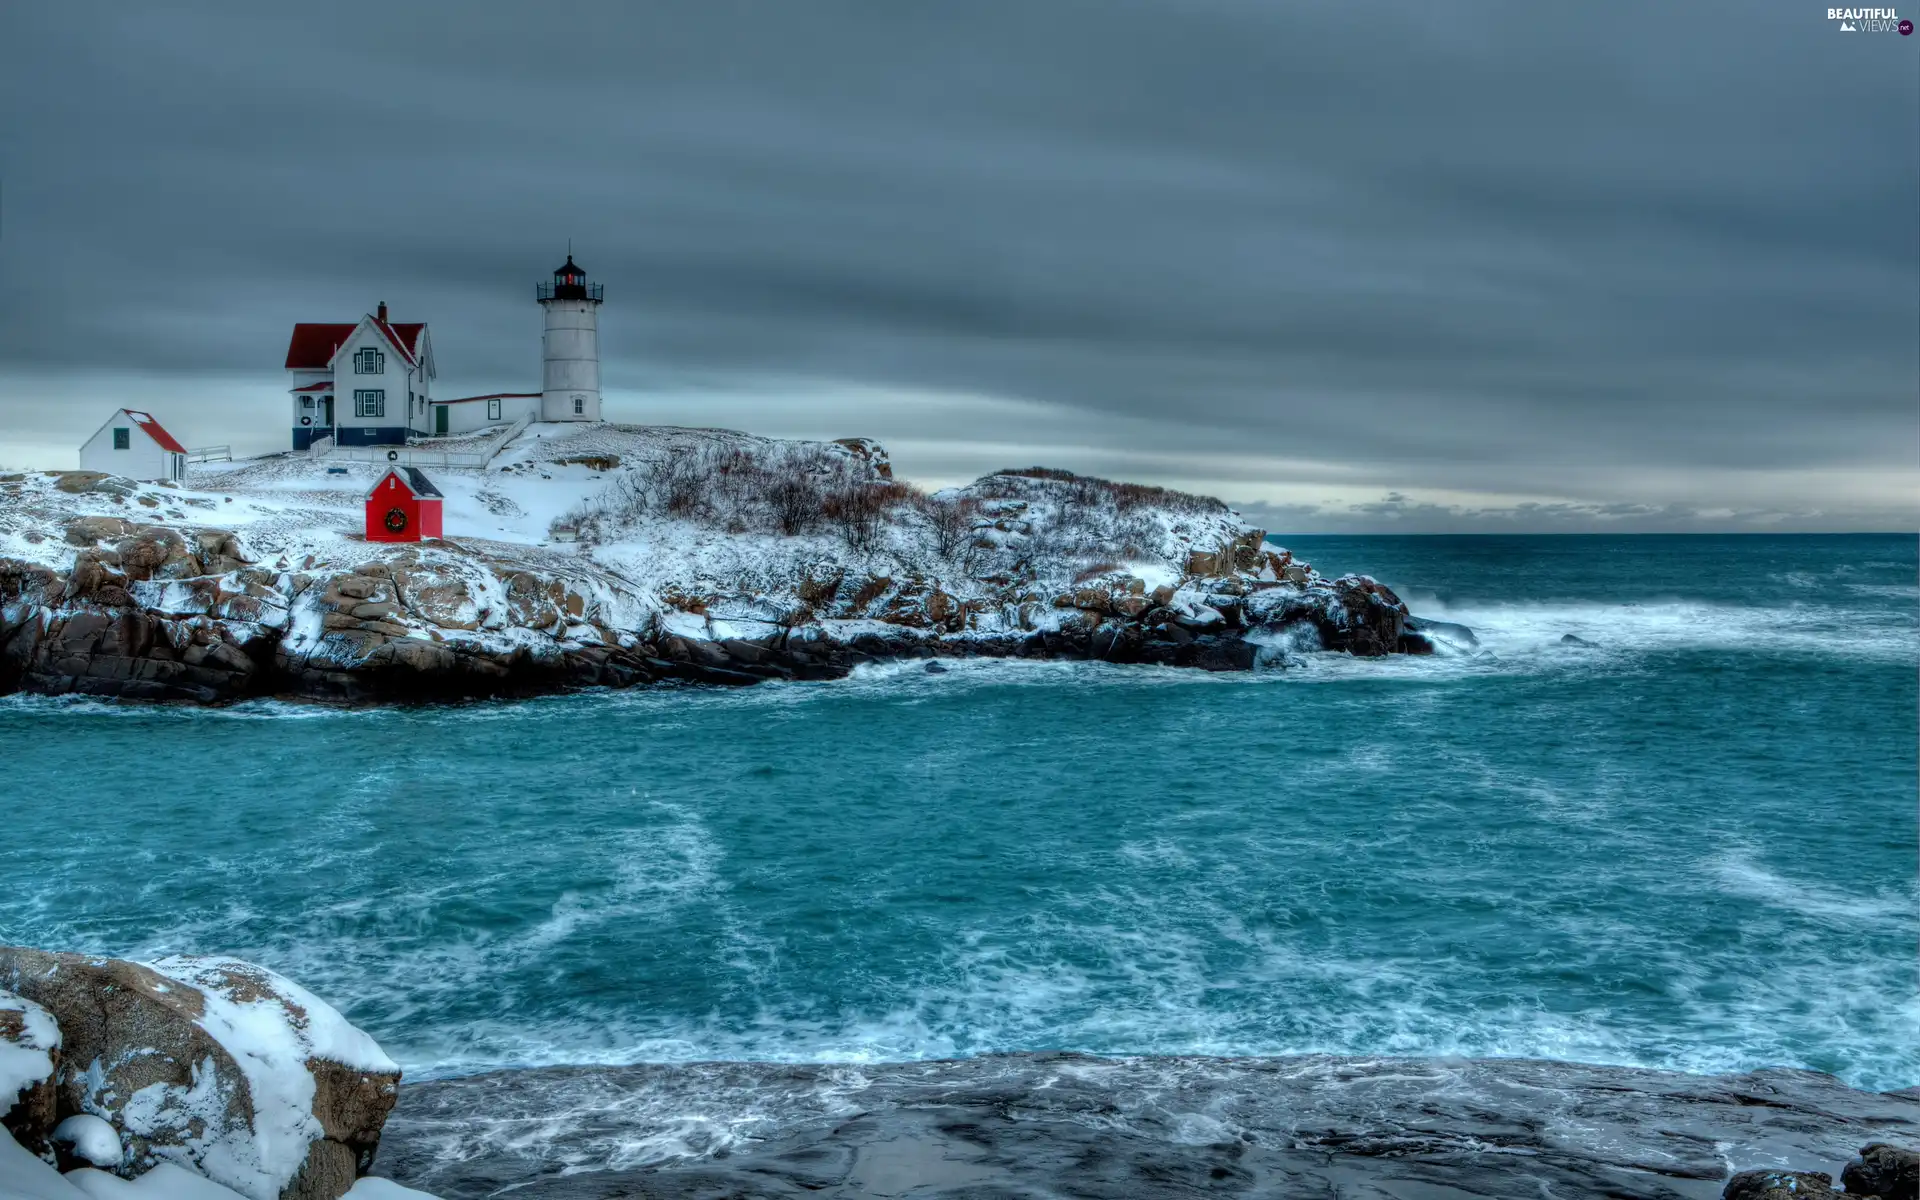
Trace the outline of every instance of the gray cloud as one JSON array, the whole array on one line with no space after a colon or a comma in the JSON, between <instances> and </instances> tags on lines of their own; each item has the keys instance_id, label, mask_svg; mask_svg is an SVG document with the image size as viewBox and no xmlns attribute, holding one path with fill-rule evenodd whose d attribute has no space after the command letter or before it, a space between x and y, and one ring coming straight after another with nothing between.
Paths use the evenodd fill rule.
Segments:
<instances>
[{"instance_id":1,"label":"gray cloud","mask_svg":"<svg viewBox=\"0 0 1920 1200\"><path fill-rule=\"evenodd\" d=\"M197 439L276 444L285 331L295 320L350 319L379 300L434 326L445 394L527 385L539 366L531 288L569 235L608 291L602 353L614 414L820 436L865 432L890 440L906 473L938 481L1034 459L1200 488L1342 528L1512 523L1746 527L1772 511L1810 527L1914 527L1920 393L1920 38L1838 36L1813 5L1452 6L1090 2L609 4L409 6L107 5L10 5L0 20L0 161L7 207L0 251L0 458L67 454L117 395L141 398Z\"/></svg>"}]
</instances>

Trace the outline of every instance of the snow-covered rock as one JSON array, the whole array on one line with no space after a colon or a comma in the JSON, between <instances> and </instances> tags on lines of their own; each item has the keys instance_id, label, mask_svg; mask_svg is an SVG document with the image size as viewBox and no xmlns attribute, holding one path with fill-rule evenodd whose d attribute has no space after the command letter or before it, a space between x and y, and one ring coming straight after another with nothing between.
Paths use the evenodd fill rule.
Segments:
<instances>
[{"instance_id":1,"label":"snow-covered rock","mask_svg":"<svg viewBox=\"0 0 1920 1200\"><path fill-rule=\"evenodd\" d=\"M55 1127L51 1139L57 1152L62 1152L95 1168L113 1169L121 1164L124 1152L118 1133L110 1123L99 1117L83 1113L66 1117Z\"/></svg>"},{"instance_id":2,"label":"snow-covered rock","mask_svg":"<svg viewBox=\"0 0 1920 1200\"><path fill-rule=\"evenodd\" d=\"M0 1139L8 1134L38 1154L48 1154L56 1120L55 1077L61 1045L60 1031L52 1015L43 1006L7 990L0 990Z\"/></svg>"},{"instance_id":3,"label":"snow-covered rock","mask_svg":"<svg viewBox=\"0 0 1920 1200\"><path fill-rule=\"evenodd\" d=\"M143 1175L162 1164L173 1163L251 1200L338 1200L370 1166L379 1132L396 1095L399 1070L370 1039L307 990L263 968L232 959L180 956L148 964L0 946L0 985L36 1003L58 1023L62 1055L54 1078L59 1116L98 1118L118 1141L113 1171L126 1179ZM67 1128L77 1156L99 1164L106 1138L84 1126Z\"/></svg>"},{"instance_id":4,"label":"snow-covered rock","mask_svg":"<svg viewBox=\"0 0 1920 1200\"><path fill-rule=\"evenodd\" d=\"M530 426L483 467L433 470L445 498L447 538L404 547L364 541L361 495L382 467L287 455L198 469L191 489L53 472L0 476L0 690L71 691L133 699L219 701L266 693L360 700L537 693L575 686L833 677L874 656L932 653L1074 656L1240 670L1256 661L1234 643L1260 623L1239 597L1272 589L1262 616L1320 631L1322 647L1372 655L1425 646L1399 626L1404 605L1353 580L1328 583L1216 499L1040 468L1009 470L929 496L894 478L885 450L867 439L797 443L727 431L591 424Z\"/></svg>"},{"instance_id":5,"label":"snow-covered rock","mask_svg":"<svg viewBox=\"0 0 1920 1200\"><path fill-rule=\"evenodd\" d=\"M97 1169L78 1169L63 1175L5 1137L0 1136L0 1200L239 1200L240 1194L171 1163L163 1163L131 1181ZM436 1200L431 1194L399 1185L387 1179L369 1176L358 1179L346 1194L349 1200Z\"/></svg>"}]
</instances>

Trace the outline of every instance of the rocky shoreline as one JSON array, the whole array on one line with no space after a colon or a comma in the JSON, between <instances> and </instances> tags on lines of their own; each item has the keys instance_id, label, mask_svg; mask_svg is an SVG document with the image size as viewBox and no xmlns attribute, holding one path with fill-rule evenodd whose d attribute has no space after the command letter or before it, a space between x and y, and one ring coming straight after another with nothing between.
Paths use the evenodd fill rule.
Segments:
<instances>
[{"instance_id":1,"label":"rocky shoreline","mask_svg":"<svg viewBox=\"0 0 1920 1200\"><path fill-rule=\"evenodd\" d=\"M1261 1059L1009 1054L948 1061L854 1064L703 1063L602 1068L537 1068L402 1085L398 1066L322 1000L265 968L227 958L176 956L148 964L0 945L0 1197L42 1200L408 1200L413 1188L450 1200L513 1194L558 1199L768 1197L1366 1197L1416 1200L1604 1197L1917 1200L1920 1088L1875 1095L1813 1071L1774 1069L1718 1077L1539 1061L1309 1056Z\"/></svg>"},{"instance_id":2,"label":"rocky shoreline","mask_svg":"<svg viewBox=\"0 0 1920 1200\"><path fill-rule=\"evenodd\" d=\"M910 658L977 657L1076 659L1233 672L1278 665L1302 650L1372 656L1433 653L1437 634L1464 645L1471 632L1417 619L1391 590L1364 575L1325 579L1214 501L1154 491L1151 506L1120 485L1056 473L989 477L970 496L898 506L895 549L854 554L823 539L781 538L764 554L747 534L709 536L696 553L748 556L721 580L689 551L684 571L656 553L645 562L666 584L635 585L622 547L517 546L455 538L410 547L337 540L340 561L256 547L238 530L65 510L147 504L157 510L189 500L108 477L70 472L0 477L0 489L58 524L20 524L39 561L0 556L0 691L206 705L273 696L353 704L530 696L583 688L678 684L733 686L842 677L863 663ZM971 545L939 549L943 504L961 514ZM878 474L863 486L891 488Z\"/></svg>"},{"instance_id":3,"label":"rocky shoreline","mask_svg":"<svg viewBox=\"0 0 1920 1200\"><path fill-rule=\"evenodd\" d=\"M1811 1200L1827 1195L1912 1200L1920 1155L1888 1145L1920 1139L1920 1088L1888 1094L1861 1093L1817 1072L1774 1069L1721 1077L1538 1061L1399 1058L1100 1058L1069 1054L1009 1054L954 1061L841 1065L727 1063L512 1071L404 1087L375 1170L452 1200L510 1193L546 1200L631 1196L665 1200L720 1197L1124 1197L1157 1200L1211 1196L1425 1200L1641 1197L1651 1200ZM1847 1192L1834 1192L1821 1181L1845 1175Z\"/></svg>"}]
</instances>

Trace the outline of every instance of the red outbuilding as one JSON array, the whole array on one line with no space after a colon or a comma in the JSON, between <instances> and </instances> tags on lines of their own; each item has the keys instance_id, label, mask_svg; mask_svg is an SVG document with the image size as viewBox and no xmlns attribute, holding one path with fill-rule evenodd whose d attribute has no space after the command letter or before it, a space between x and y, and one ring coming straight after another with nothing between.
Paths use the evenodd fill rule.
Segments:
<instances>
[{"instance_id":1,"label":"red outbuilding","mask_svg":"<svg viewBox=\"0 0 1920 1200\"><path fill-rule=\"evenodd\" d=\"M442 536L442 494L422 472L412 467L395 465L390 467L365 496L365 536L369 542L413 542Z\"/></svg>"}]
</instances>

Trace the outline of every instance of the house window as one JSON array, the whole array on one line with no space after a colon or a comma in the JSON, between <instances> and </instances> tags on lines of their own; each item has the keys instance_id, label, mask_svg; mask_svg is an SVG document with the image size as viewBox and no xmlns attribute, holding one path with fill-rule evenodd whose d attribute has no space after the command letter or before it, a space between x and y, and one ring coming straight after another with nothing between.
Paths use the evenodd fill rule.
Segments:
<instances>
[{"instance_id":1,"label":"house window","mask_svg":"<svg viewBox=\"0 0 1920 1200\"><path fill-rule=\"evenodd\" d=\"M376 348L364 348L354 355L354 369L356 374L378 374L384 372L384 353Z\"/></svg>"},{"instance_id":2,"label":"house window","mask_svg":"<svg viewBox=\"0 0 1920 1200\"><path fill-rule=\"evenodd\" d=\"M383 418L385 414L385 396L384 389L355 390L355 415L364 418L370 417Z\"/></svg>"},{"instance_id":3,"label":"house window","mask_svg":"<svg viewBox=\"0 0 1920 1200\"><path fill-rule=\"evenodd\" d=\"M113 450L125 450L130 448L130 428L115 428L113 432Z\"/></svg>"},{"instance_id":4,"label":"house window","mask_svg":"<svg viewBox=\"0 0 1920 1200\"><path fill-rule=\"evenodd\" d=\"M584 415L584 395L575 394L573 398L573 410L576 415Z\"/></svg>"},{"instance_id":5,"label":"house window","mask_svg":"<svg viewBox=\"0 0 1920 1200\"><path fill-rule=\"evenodd\" d=\"M300 404L302 409L310 411L314 406L314 399L310 396L306 396L301 398Z\"/></svg>"},{"instance_id":6,"label":"house window","mask_svg":"<svg viewBox=\"0 0 1920 1200\"><path fill-rule=\"evenodd\" d=\"M499 420L501 416L501 401L497 399L491 399L488 401L487 416L489 420Z\"/></svg>"}]
</instances>

